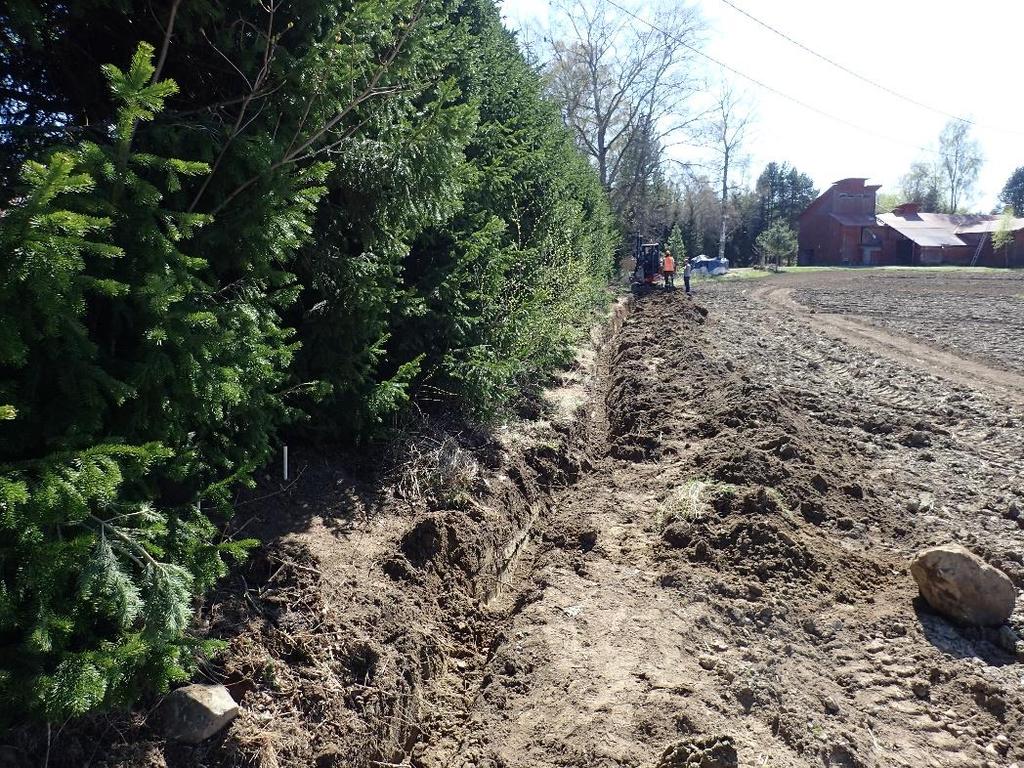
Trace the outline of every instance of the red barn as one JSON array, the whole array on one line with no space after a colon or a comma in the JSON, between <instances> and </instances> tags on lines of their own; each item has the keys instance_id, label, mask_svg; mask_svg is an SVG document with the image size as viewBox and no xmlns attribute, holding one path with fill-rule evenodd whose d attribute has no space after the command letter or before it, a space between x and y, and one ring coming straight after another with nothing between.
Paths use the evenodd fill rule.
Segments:
<instances>
[{"instance_id":1,"label":"red barn","mask_svg":"<svg viewBox=\"0 0 1024 768\"><path fill-rule=\"evenodd\" d=\"M1024 218L1011 219L1008 223L1013 239L1010 245L995 252L991 237L1004 225L999 215L945 214L922 212L916 203L906 203L887 213L875 215L878 185L866 185L863 177L840 180L807 207L799 218L799 264L804 265L935 265L942 264L1010 267L1024 265Z\"/></svg>"}]
</instances>

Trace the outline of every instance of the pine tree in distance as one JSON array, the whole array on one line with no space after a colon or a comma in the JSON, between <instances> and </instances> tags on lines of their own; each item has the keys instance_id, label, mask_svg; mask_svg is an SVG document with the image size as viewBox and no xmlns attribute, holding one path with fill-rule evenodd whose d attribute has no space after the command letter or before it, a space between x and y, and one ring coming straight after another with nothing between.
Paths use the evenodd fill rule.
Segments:
<instances>
[{"instance_id":1,"label":"pine tree in distance","mask_svg":"<svg viewBox=\"0 0 1024 768\"><path fill-rule=\"evenodd\" d=\"M681 265L686 259L686 251L684 241L680 230L678 224L674 224L667 242L667 246L674 258L677 264Z\"/></svg>"}]
</instances>

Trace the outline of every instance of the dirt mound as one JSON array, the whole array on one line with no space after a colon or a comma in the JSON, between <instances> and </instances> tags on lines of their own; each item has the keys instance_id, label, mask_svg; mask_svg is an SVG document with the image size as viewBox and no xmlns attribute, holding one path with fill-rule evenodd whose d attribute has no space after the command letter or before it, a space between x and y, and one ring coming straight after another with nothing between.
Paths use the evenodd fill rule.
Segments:
<instances>
[{"instance_id":1,"label":"dirt mound","mask_svg":"<svg viewBox=\"0 0 1024 768\"><path fill-rule=\"evenodd\" d=\"M660 312L666 297L651 295L634 305L633 311L624 323L620 342L610 360L611 377L606 393L609 451L615 458L637 461L656 461L670 449L663 439L670 432L674 407L685 395L688 382L666 376L664 371L679 365L680 359L698 360L701 354L688 340L695 329L704 324L706 313L691 303L678 303L674 305L676 325L669 329L651 322L651 312Z\"/></svg>"},{"instance_id":2,"label":"dirt mound","mask_svg":"<svg viewBox=\"0 0 1024 768\"><path fill-rule=\"evenodd\" d=\"M763 583L778 576L790 583L795 580L807 581L812 574L822 571L822 566L806 547L795 539L795 526L785 525L769 520L725 520L703 517L696 520L673 520L665 529L663 537L672 547L683 550L689 562L706 564L718 571L730 570L742 575L753 576Z\"/></svg>"}]
</instances>

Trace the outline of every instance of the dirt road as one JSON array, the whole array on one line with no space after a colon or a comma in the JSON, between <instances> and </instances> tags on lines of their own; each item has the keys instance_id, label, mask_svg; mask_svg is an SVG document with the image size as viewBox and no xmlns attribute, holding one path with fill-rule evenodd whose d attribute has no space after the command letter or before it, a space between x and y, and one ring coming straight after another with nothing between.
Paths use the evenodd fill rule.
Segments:
<instances>
[{"instance_id":1,"label":"dirt road","mask_svg":"<svg viewBox=\"0 0 1024 768\"><path fill-rule=\"evenodd\" d=\"M868 343L806 311L799 312L763 286L724 283L705 287L695 302L709 311L706 322L680 294L642 297L626 322L607 370L605 453L594 470L554 501L545 534L531 545L521 599L495 637L463 724L420 754L422 766L653 766L675 745L660 765L731 766L733 749L740 766L1005 766L1024 759L1023 667L987 632L958 630L920 606L905 565L920 546L961 540L1003 567L1022 587L1021 529L1006 514L1010 500L1024 496L1020 472L1024 443L1020 408L1004 397L1014 383L1011 372L968 387L967 375L984 364L962 358L954 376L931 374L928 359L901 351L901 338L884 330L886 344ZM580 537L552 533L583 530L590 545L579 547Z\"/></svg>"},{"instance_id":2,"label":"dirt road","mask_svg":"<svg viewBox=\"0 0 1024 768\"><path fill-rule=\"evenodd\" d=\"M878 274L869 272L852 275L805 275L760 285L750 292L751 297L778 310L783 316L804 315L804 320L831 335L877 356L893 359L969 388L983 390L996 398L1024 405L1024 324L1020 305L1024 303L1024 280L1014 277L964 277L957 274L918 278L899 272ZM948 284L961 284L964 292L954 294ZM940 284L945 291L937 293L929 282Z\"/></svg>"}]
</instances>

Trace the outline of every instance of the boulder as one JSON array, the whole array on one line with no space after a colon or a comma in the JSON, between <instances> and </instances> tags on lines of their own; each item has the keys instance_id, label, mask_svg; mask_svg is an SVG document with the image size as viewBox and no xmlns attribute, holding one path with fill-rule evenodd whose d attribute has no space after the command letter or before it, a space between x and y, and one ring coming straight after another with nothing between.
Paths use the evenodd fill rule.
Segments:
<instances>
[{"instance_id":1,"label":"boulder","mask_svg":"<svg viewBox=\"0 0 1024 768\"><path fill-rule=\"evenodd\" d=\"M961 623L979 626L997 626L1005 622L1013 612L1016 596L1016 589L1009 577L960 545L951 544L922 550L913 559L910 569L923 597L933 609Z\"/></svg>"},{"instance_id":2,"label":"boulder","mask_svg":"<svg viewBox=\"0 0 1024 768\"><path fill-rule=\"evenodd\" d=\"M158 716L162 732L168 739L190 744L196 744L216 734L229 724L238 715L238 707L226 687L220 685L194 684L172 691L160 705Z\"/></svg>"}]
</instances>

